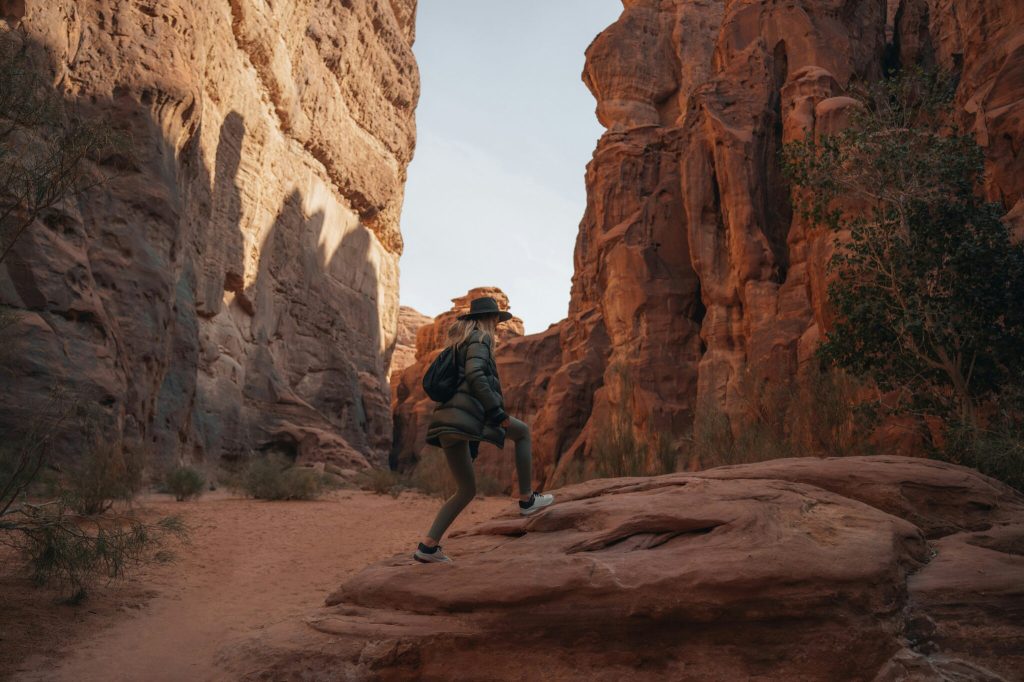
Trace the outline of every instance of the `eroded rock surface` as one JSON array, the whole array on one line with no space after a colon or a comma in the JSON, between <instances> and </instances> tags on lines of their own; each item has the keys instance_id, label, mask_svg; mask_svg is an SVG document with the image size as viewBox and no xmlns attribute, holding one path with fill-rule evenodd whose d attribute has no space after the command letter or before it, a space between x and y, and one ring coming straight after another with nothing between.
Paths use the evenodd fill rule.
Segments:
<instances>
[{"instance_id":1,"label":"eroded rock surface","mask_svg":"<svg viewBox=\"0 0 1024 682\"><path fill-rule=\"evenodd\" d=\"M443 542L454 564L419 564L403 554L370 565L339 588L304 624L284 624L242 647L252 676L333 675L355 679L445 679L455 670L468 679L516 679L543 674L547 679L650 680L762 679L849 680L952 679L1014 679L1024 660L1024 555L1024 498L1005 486L968 469L907 457L786 460L650 478L598 479L555 490L556 504L537 515L523 518L511 510Z\"/></svg>"},{"instance_id":2,"label":"eroded rock surface","mask_svg":"<svg viewBox=\"0 0 1024 682\"><path fill-rule=\"evenodd\" d=\"M31 47L52 66L54 87L86 117L105 117L132 138L127 153L95 161L117 178L65 203L26 233L0 272L0 301L23 312L9 336L0 417L4 431L23 425L54 384L63 382L98 412L105 435L168 461L241 457L253 451L280 451L294 457L358 466L385 463L392 431L387 373L399 316L397 262L403 246L398 225L407 167L414 147L414 112L420 85L412 51L416 0L309 0L208 2L204 0L28 0L14 5ZM69 433L64 454L80 450L80 434Z\"/></svg>"},{"instance_id":3,"label":"eroded rock surface","mask_svg":"<svg viewBox=\"0 0 1024 682\"><path fill-rule=\"evenodd\" d=\"M408 306L400 306L396 341L389 369L389 379L398 375L407 367L415 362L416 348L416 335L419 327L432 322L432 318L419 312Z\"/></svg>"}]
</instances>

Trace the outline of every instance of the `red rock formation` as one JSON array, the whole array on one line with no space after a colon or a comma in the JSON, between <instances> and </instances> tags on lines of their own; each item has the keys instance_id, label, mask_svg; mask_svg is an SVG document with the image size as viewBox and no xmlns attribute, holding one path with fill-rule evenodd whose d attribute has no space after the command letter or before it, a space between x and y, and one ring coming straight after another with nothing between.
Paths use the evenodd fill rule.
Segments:
<instances>
[{"instance_id":1,"label":"red rock formation","mask_svg":"<svg viewBox=\"0 0 1024 682\"><path fill-rule=\"evenodd\" d=\"M556 504L533 518L510 512L451 536L444 544L454 564L421 565L404 553L372 564L346 582L303 622L280 625L230 653L245 660L251 679L306 677L328 672L346 678L441 679L456 670L467 679L507 680L528 678L633 680L826 679L863 680L950 679L999 680L1015 678L1022 663L1024 573L1024 498L1002 484L964 468L919 459L877 458L793 459L650 478L598 479L554 491Z\"/></svg>"},{"instance_id":2,"label":"red rock formation","mask_svg":"<svg viewBox=\"0 0 1024 682\"><path fill-rule=\"evenodd\" d=\"M179 0L28 0L14 4L32 48L52 65L54 86L86 116L106 116L133 138L128 153L97 162L119 171L116 180L68 201L30 229L0 271L0 302L22 311L11 340L0 405L0 429L17 428L56 382L64 382L101 415L108 437L154 454L159 461L243 456L252 450L282 450L291 455L357 465L384 464L392 439L387 372L399 314L397 261L403 247L398 225L407 166L412 155L419 80L412 52L416 0L369 1L285 0L278 2ZM67 452L80 450L80 437L69 434Z\"/></svg>"},{"instance_id":3,"label":"red rock formation","mask_svg":"<svg viewBox=\"0 0 1024 682\"><path fill-rule=\"evenodd\" d=\"M416 335L419 328L432 321L431 317L423 314L408 306L400 306L395 346L391 358L389 369L389 381L398 375L407 367L415 362L416 348Z\"/></svg>"},{"instance_id":4,"label":"red rock formation","mask_svg":"<svg viewBox=\"0 0 1024 682\"><path fill-rule=\"evenodd\" d=\"M587 170L588 205L577 238L569 317L559 325L562 359L551 377L528 383L531 391L547 382L547 396L518 396L516 400L542 401L533 424L537 454L545 476L556 481L575 458L588 456L595 436L593 425L609 420L615 407L626 403L638 438L650 432L680 433L691 423L696 406L706 401L735 416L742 408L744 380L787 381L801 373L830 322L825 276L833 237L793 215L776 154L783 142L840 129L854 100L843 95L851 80L877 80L897 53L905 66L933 60L962 72L958 95L964 121L988 152L988 193L1003 202L1024 231L1022 144L1024 26L1019 3L985 0L976 9L943 0L797 0L793 2L639 0L626 3L621 17L590 44L583 78L597 100L597 117L606 128Z\"/></svg>"}]
</instances>

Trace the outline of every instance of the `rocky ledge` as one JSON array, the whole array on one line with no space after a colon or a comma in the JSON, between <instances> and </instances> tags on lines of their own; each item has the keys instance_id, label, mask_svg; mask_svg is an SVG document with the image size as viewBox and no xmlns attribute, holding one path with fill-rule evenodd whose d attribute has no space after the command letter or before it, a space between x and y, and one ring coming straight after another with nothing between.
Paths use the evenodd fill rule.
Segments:
<instances>
[{"instance_id":1,"label":"rocky ledge","mask_svg":"<svg viewBox=\"0 0 1024 682\"><path fill-rule=\"evenodd\" d=\"M555 490L556 504L533 517L520 517L513 509L443 541L455 563L420 565L404 553L370 565L347 581L302 623L284 623L233 649L243 663L239 673L252 679L487 679L698 680L720 679L879 680L1010 680L1024 667L1024 497L1000 483L965 468L911 457L786 459L649 478L597 479Z\"/></svg>"}]
</instances>

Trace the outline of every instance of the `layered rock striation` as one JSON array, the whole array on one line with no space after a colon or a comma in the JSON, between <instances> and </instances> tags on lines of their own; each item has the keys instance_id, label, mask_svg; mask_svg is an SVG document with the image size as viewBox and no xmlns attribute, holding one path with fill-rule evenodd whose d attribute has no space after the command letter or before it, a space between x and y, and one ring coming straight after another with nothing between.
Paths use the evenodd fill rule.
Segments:
<instances>
[{"instance_id":1,"label":"layered rock striation","mask_svg":"<svg viewBox=\"0 0 1024 682\"><path fill-rule=\"evenodd\" d=\"M553 679L637 680L778 679L827 680L1015 680L1022 662L1024 499L1012 489L968 469L914 458L871 458L793 459L647 478L598 479L555 490L556 504L529 518L512 511L451 536L444 544L453 564L419 564L405 554L373 563L348 580L302 623L278 624L230 651L227 658L245 662L246 678L443 679L456 670L467 679L513 680L538 675Z\"/></svg>"},{"instance_id":2,"label":"layered rock striation","mask_svg":"<svg viewBox=\"0 0 1024 682\"><path fill-rule=\"evenodd\" d=\"M168 459L212 460L267 450L354 465L384 464L392 441L388 373L399 316L397 263L403 247L398 222L407 167L413 153L419 81L413 54L415 0L329 2L314 0L208 2L204 0L27 1L8 9L25 32L28 47L51 67L53 87L83 116L105 121L130 137L130 148L112 158L94 159L96 170L115 171L113 181L66 200L26 233L0 271L0 302L19 311L16 327L8 330L0 429L17 430L54 385L67 386L95 415L106 437ZM80 447L80 435L70 431L62 446L66 454Z\"/></svg>"},{"instance_id":3,"label":"layered rock striation","mask_svg":"<svg viewBox=\"0 0 1024 682\"><path fill-rule=\"evenodd\" d=\"M396 337L396 341L389 368L389 378L397 377L403 370L415 362L416 357L416 335L419 327L429 323L434 319L429 316L425 315L408 306L402 305L400 309Z\"/></svg>"},{"instance_id":4,"label":"layered rock striation","mask_svg":"<svg viewBox=\"0 0 1024 682\"><path fill-rule=\"evenodd\" d=\"M811 366L813 352L831 323L826 284L833 237L794 214L778 158L780 146L792 140L839 130L855 101L845 95L852 82L878 80L888 67L935 63L959 75L957 102L961 127L971 130L987 153L986 193L1009 210L1008 220L1024 229L1022 145L1024 106L1024 15L1020 3L986 0L970 7L943 0L797 0L793 2L636 0L589 46L583 78L597 100L597 116L606 129L585 172L588 200L575 247L573 283L568 318L558 325L561 357L553 374L522 385L532 391L545 384L546 394L515 397L534 404L535 451L547 479L559 481L573 463L590 459L598 424L608 423L623 404L631 417L628 427L643 441L652 434L685 432L700 405L710 405L733 417L742 411L746 387L764 382L786 383Z\"/></svg>"}]
</instances>

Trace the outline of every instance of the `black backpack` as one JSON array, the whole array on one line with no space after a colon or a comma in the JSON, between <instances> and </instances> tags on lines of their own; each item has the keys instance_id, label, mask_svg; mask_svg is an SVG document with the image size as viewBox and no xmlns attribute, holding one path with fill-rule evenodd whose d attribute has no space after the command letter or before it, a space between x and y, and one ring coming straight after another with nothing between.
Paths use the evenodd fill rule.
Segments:
<instances>
[{"instance_id":1,"label":"black backpack","mask_svg":"<svg viewBox=\"0 0 1024 682\"><path fill-rule=\"evenodd\" d=\"M428 396L432 399L440 403L446 402L454 396L461 381L457 347L449 345L434 359L423 378L422 385Z\"/></svg>"}]
</instances>

